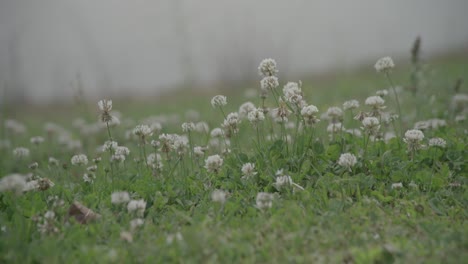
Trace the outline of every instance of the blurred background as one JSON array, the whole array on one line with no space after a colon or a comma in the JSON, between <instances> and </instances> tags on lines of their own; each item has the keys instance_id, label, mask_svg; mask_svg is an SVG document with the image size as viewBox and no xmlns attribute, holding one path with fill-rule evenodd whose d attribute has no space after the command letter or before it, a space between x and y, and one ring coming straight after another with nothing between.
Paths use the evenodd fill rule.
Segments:
<instances>
[{"instance_id":1,"label":"blurred background","mask_svg":"<svg viewBox=\"0 0 468 264\"><path fill-rule=\"evenodd\" d=\"M81 88L86 98L104 97L111 98L130 96L157 96L159 92L180 87L205 87L222 86L252 80L258 81L257 65L264 58L271 57L277 60L281 77L303 77L335 70L351 69L365 65L371 69L375 60L383 56L392 56L398 66L400 58L407 58L414 38L422 36L424 56L432 56L466 48L468 41L468 0L359 0L355 1L317 0L144 0L0 0L0 81L4 102L25 101L40 103L72 100L75 93Z\"/></svg>"}]
</instances>

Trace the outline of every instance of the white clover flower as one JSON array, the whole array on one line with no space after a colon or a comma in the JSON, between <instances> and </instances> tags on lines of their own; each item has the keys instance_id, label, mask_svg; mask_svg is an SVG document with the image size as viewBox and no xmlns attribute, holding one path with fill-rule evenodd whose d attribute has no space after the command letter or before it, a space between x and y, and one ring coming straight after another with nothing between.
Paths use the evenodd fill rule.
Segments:
<instances>
[{"instance_id":1,"label":"white clover flower","mask_svg":"<svg viewBox=\"0 0 468 264\"><path fill-rule=\"evenodd\" d=\"M278 87L279 86L279 82L277 77L275 76L265 76L260 82L260 86L262 90L262 92L265 92L269 90L272 90Z\"/></svg>"},{"instance_id":2,"label":"white clover flower","mask_svg":"<svg viewBox=\"0 0 468 264\"><path fill-rule=\"evenodd\" d=\"M403 184L400 182L396 183L392 183L391 188L392 189L399 189L403 188Z\"/></svg>"},{"instance_id":3,"label":"white clover flower","mask_svg":"<svg viewBox=\"0 0 468 264\"><path fill-rule=\"evenodd\" d=\"M321 120L317 118L316 113L317 115L319 111L317 107L313 105L309 105L304 107L301 110L301 115L304 119L306 124L310 126L311 126L319 122Z\"/></svg>"},{"instance_id":4,"label":"white clover flower","mask_svg":"<svg viewBox=\"0 0 468 264\"><path fill-rule=\"evenodd\" d=\"M265 115L264 114L263 109L259 108L256 108L248 113L247 117L249 121L253 124L255 124L259 122L264 120L265 119Z\"/></svg>"},{"instance_id":5,"label":"white clover flower","mask_svg":"<svg viewBox=\"0 0 468 264\"><path fill-rule=\"evenodd\" d=\"M22 147L18 147L13 150L13 154L16 158L20 158L19 159L28 157L30 154L30 150L28 148Z\"/></svg>"},{"instance_id":6,"label":"white clover flower","mask_svg":"<svg viewBox=\"0 0 468 264\"><path fill-rule=\"evenodd\" d=\"M288 117L291 113L286 104L281 100L280 99L279 106L280 107L271 110L271 115L274 121L278 123L287 123L288 121Z\"/></svg>"},{"instance_id":7,"label":"white clover flower","mask_svg":"<svg viewBox=\"0 0 468 264\"><path fill-rule=\"evenodd\" d=\"M205 155L205 150L206 150L205 148L200 146L195 146L197 147L194 147L193 151L195 156L197 156L201 157Z\"/></svg>"},{"instance_id":8,"label":"white clover flower","mask_svg":"<svg viewBox=\"0 0 468 264\"><path fill-rule=\"evenodd\" d=\"M301 102L303 97L302 91L299 84L295 82L288 82L283 88L283 94L286 101L293 104L297 104Z\"/></svg>"},{"instance_id":9,"label":"white clover flower","mask_svg":"<svg viewBox=\"0 0 468 264\"><path fill-rule=\"evenodd\" d=\"M160 122L153 122L152 124L151 122L150 128L152 131L159 132L162 130L162 126Z\"/></svg>"},{"instance_id":10,"label":"white clover flower","mask_svg":"<svg viewBox=\"0 0 468 264\"><path fill-rule=\"evenodd\" d=\"M268 58L263 60L262 60L258 68L259 74L261 76L265 76L263 77L270 76L274 76L278 73L276 61L274 59Z\"/></svg>"},{"instance_id":11,"label":"white clover flower","mask_svg":"<svg viewBox=\"0 0 468 264\"><path fill-rule=\"evenodd\" d=\"M112 100L102 99L104 100L100 100L98 103L99 110L103 112L108 112L112 110Z\"/></svg>"},{"instance_id":12,"label":"white clover flower","mask_svg":"<svg viewBox=\"0 0 468 264\"><path fill-rule=\"evenodd\" d=\"M392 58L387 56L387 57L380 58L375 64L374 66L377 72L384 72L384 73L388 72L395 67L395 65L392 59Z\"/></svg>"},{"instance_id":13,"label":"white clover flower","mask_svg":"<svg viewBox=\"0 0 468 264\"><path fill-rule=\"evenodd\" d=\"M161 155L158 153L151 153L147 158L147 165L152 167L153 169L160 170L164 167L163 166Z\"/></svg>"},{"instance_id":14,"label":"white clover flower","mask_svg":"<svg viewBox=\"0 0 468 264\"><path fill-rule=\"evenodd\" d=\"M384 141L387 142L392 139L395 138L396 138L396 134L394 132L388 131L390 132L386 132L384 135Z\"/></svg>"},{"instance_id":15,"label":"white clover flower","mask_svg":"<svg viewBox=\"0 0 468 264\"><path fill-rule=\"evenodd\" d=\"M467 105L468 103L468 94L462 93L457 93L459 94L455 94L452 98L451 103L452 108L453 108L457 111L463 110Z\"/></svg>"},{"instance_id":16,"label":"white clover flower","mask_svg":"<svg viewBox=\"0 0 468 264\"><path fill-rule=\"evenodd\" d=\"M72 166L73 165L80 166L89 164L88 163L88 159L86 155L82 154L77 154L79 155L74 155L71 159Z\"/></svg>"},{"instance_id":17,"label":"white clover flower","mask_svg":"<svg viewBox=\"0 0 468 264\"><path fill-rule=\"evenodd\" d=\"M216 189L212 192L211 197L213 202L221 203L221 204L225 203L227 197L227 193L225 191Z\"/></svg>"},{"instance_id":18,"label":"white clover flower","mask_svg":"<svg viewBox=\"0 0 468 264\"><path fill-rule=\"evenodd\" d=\"M44 138L40 136L38 136L30 138L30 142L33 144L38 145L44 142Z\"/></svg>"},{"instance_id":19,"label":"white clover flower","mask_svg":"<svg viewBox=\"0 0 468 264\"><path fill-rule=\"evenodd\" d=\"M375 117L365 117L362 122L363 128L367 133L371 135L375 135L378 131L380 129L380 125L379 120Z\"/></svg>"},{"instance_id":20,"label":"white clover flower","mask_svg":"<svg viewBox=\"0 0 468 264\"><path fill-rule=\"evenodd\" d=\"M152 135L153 133L153 132L149 126L144 124L142 125L137 125L133 130L133 134L143 139Z\"/></svg>"},{"instance_id":21,"label":"white clover flower","mask_svg":"<svg viewBox=\"0 0 468 264\"><path fill-rule=\"evenodd\" d=\"M0 181L0 192L10 191L14 192L18 195L22 193L22 192L25 188L27 184L26 181L26 177L22 175L18 174L12 174L1 178Z\"/></svg>"},{"instance_id":22,"label":"white clover flower","mask_svg":"<svg viewBox=\"0 0 468 264\"><path fill-rule=\"evenodd\" d=\"M127 147L123 146L117 146L115 149L115 155L121 155L128 156L130 154L130 150Z\"/></svg>"},{"instance_id":23,"label":"white clover flower","mask_svg":"<svg viewBox=\"0 0 468 264\"><path fill-rule=\"evenodd\" d=\"M420 142L424 139L424 135L422 131L420 130L409 130L405 132L405 136L404 141L408 146L408 150L412 152L421 148L422 146Z\"/></svg>"},{"instance_id":24,"label":"white clover flower","mask_svg":"<svg viewBox=\"0 0 468 264\"><path fill-rule=\"evenodd\" d=\"M358 137L362 137L362 134L360 130L358 129L347 129L345 132L354 136Z\"/></svg>"},{"instance_id":25,"label":"white clover flower","mask_svg":"<svg viewBox=\"0 0 468 264\"><path fill-rule=\"evenodd\" d=\"M257 173L255 170L255 164L251 163L246 163L242 166L241 170L243 177L241 178L246 179L247 179L255 176Z\"/></svg>"},{"instance_id":26,"label":"white clover flower","mask_svg":"<svg viewBox=\"0 0 468 264\"><path fill-rule=\"evenodd\" d=\"M405 132L405 139L408 141L418 141L418 142L424 139L424 135L422 131L413 129L415 130L409 130Z\"/></svg>"},{"instance_id":27,"label":"white clover flower","mask_svg":"<svg viewBox=\"0 0 468 264\"><path fill-rule=\"evenodd\" d=\"M255 105L251 102L245 102L239 107L239 111L238 111L240 116L242 117L246 117L250 112L256 109Z\"/></svg>"},{"instance_id":28,"label":"white clover flower","mask_svg":"<svg viewBox=\"0 0 468 264\"><path fill-rule=\"evenodd\" d=\"M190 132L194 130L195 130L195 124L192 122L186 122L181 125L183 133L184 132Z\"/></svg>"},{"instance_id":29,"label":"white clover flower","mask_svg":"<svg viewBox=\"0 0 468 264\"><path fill-rule=\"evenodd\" d=\"M183 239L182 233L178 232L173 234L168 234L166 238L166 242L167 244L171 244L175 241L182 241Z\"/></svg>"},{"instance_id":30,"label":"white clover flower","mask_svg":"<svg viewBox=\"0 0 468 264\"><path fill-rule=\"evenodd\" d=\"M224 133L222 129L220 128L215 128L211 131L210 135L212 138L216 138L223 137L224 135Z\"/></svg>"},{"instance_id":31,"label":"white clover flower","mask_svg":"<svg viewBox=\"0 0 468 264\"><path fill-rule=\"evenodd\" d=\"M94 172L96 172L98 168L98 166L97 165L94 165L87 167L87 171Z\"/></svg>"},{"instance_id":32,"label":"white clover flower","mask_svg":"<svg viewBox=\"0 0 468 264\"><path fill-rule=\"evenodd\" d=\"M358 108L360 105L359 106L359 101L355 100L350 100L343 103L343 109L345 110L349 110Z\"/></svg>"},{"instance_id":33,"label":"white clover flower","mask_svg":"<svg viewBox=\"0 0 468 264\"><path fill-rule=\"evenodd\" d=\"M208 133L209 131L209 125L205 122L202 121L195 124L195 131L197 131L199 133Z\"/></svg>"},{"instance_id":34,"label":"white clover flower","mask_svg":"<svg viewBox=\"0 0 468 264\"><path fill-rule=\"evenodd\" d=\"M385 105L385 101L382 97L378 96L370 96L365 100L365 104L372 107L372 108L377 109L383 109L385 108L384 103Z\"/></svg>"},{"instance_id":35,"label":"white clover flower","mask_svg":"<svg viewBox=\"0 0 468 264\"><path fill-rule=\"evenodd\" d=\"M326 113L326 117L333 123L337 123L341 121L343 116L343 112L341 108L337 107L329 107Z\"/></svg>"},{"instance_id":36,"label":"white clover flower","mask_svg":"<svg viewBox=\"0 0 468 264\"><path fill-rule=\"evenodd\" d=\"M220 107L227 105L227 100L226 96L220 95L215 95L211 100L211 104L213 108Z\"/></svg>"},{"instance_id":37,"label":"white clover flower","mask_svg":"<svg viewBox=\"0 0 468 264\"><path fill-rule=\"evenodd\" d=\"M144 220L140 218L137 218L130 221L130 229L133 230L134 230L139 227L143 225L144 224Z\"/></svg>"},{"instance_id":38,"label":"white clover flower","mask_svg":"<svg viewBox=\"0 0 468 264\"><path fill-rule=\"evenodd\" d=\"M102 147L102 150L105 151L113 151L118 147L118 143L115 141L106 141Z\"/></svg>"},{"instance_id":39,"label":"white clover flower","mask_svg":"<svg viewBox=\"0 0 468 264\"><path fill-rule=\"evenodd\" d=\"M142 198L141 200L130 200L127 206L127 209L129 213L134 213L134 211L137 215L142 217L146 208L146 200L145 202Z\"/></svg>"},{"instance_id":40,"label":"white clover flower","mask_svg":"<svg viewBox=\"0 0 468 264\"><path fill-rule=\"evenodd\" d=\"M205 161L205 166L204 166L207 171L211 173L218 173L220 169L223 164L223 159L218 155L211 155L213 156L209 156Z\"/></svg>"},{"instance_id":41,"label":"white clover flower","mask_svg":"<svg viewBox=\"0 0 468 264\"><path fill-rule=\"evenodd\" d=\"M270 193L260 192L257 194L256 201L256 207L261 210L263 210L271 208L273 203L274 195Z\"/></svg>"},{"instance_id":42,"label":"white clover flower","mask_svg":"<svg viewBox=\"0 0 468 264\"><path fill-rule=\"evenodd\" d=\"M94 179L95 179L95 175L90 173L85 173L83 176L83 181L87 183L93 183Z\"/></svg>"},{"instance_id":43,"label":"white clover flower","mask_svg":"<svg viewBox=\"0 0 468 264\"><path fill-rule=\"evenodd\" d=\"M350 153L343 153L342 155L341 153L339 160L338 159L338 164L342 167L350 171L351 171L351 168L357 163L357 159L356 156Z\"/></svg>"},{"instance_id":44,"label":"white clover flower","mask_svg":"<svg viewBox=\"0 0 468 264\"><path fill-rule=\"evenodd\" d=\"M381 90L378 90L376 93L376 95L382 97L382 98L388 95L388 91L385 89Z\"/></svg>"},{"instance_id":45,"label":"white clover flower","mask_svg":"<svg viewBox=\"0 0 468 264\"><path fill-rule=\"evenodd\" d=\"M49 165L53 166L57 166L59 165L59 161L53 157L49 157L48 161Z\"/></svg>"},{"instance_id":46,"label":"white clover flower","mask_svg":"<svg viewBox=\"0 0 468 264\"><path fill-rule=\"evenodd\" d=\"M273 184L277 190L281 190L283 187L287 187L291 185L292 184L292 180L290 176L286 175L281 175L276 177L276 182Z\"/></svg>"},{"instance_id":47,"label":"white clover flower","mask_svg":"<svg viewBox=\"0 0 468 264\"><path fill-rule=\"evenodd\" d=\"M110 161L113 162L124 162L126 160L126 156L121 154L115 154L111 156Z\"/></svg>"},{"instance_id":48,"label":"white clover flower","mask_svg":"<svg viewBox=\"0 0 468 264\"><path fill-rule=\"evenodd\" d=\"M342 123L332 123L328 125L327 130L328 133L336 133L340 131L345 130L344 125L343 127Z\"/></svg>"},{"instance_id":49,"label":"white clover flower","mask_svg":"<svg viewBox=\"0 0 468 264\"><path fill-rule=\"evenodd\" d=\"M446 146L446 141L444 139L437 137L435 138L431 138L428 143L429 146L434 147L445 148Z\"/></svg>"},{"instance_id":50,"label":"white clover flower","mask_svg":"<svg viewBox=\"0 0 468 264\"><path fill-rule=\"evenodd\" d=\"M227 138L228 137L230 137L231 133L236 134L239 132L239 126L241 122L239 118L239 116L237 112L233 112L233 113L228 114L222 125L222 126L225 130Z\"/></svg>"},{"instance_id":51,"label":"white clover flower","mask_svg":"<svg viewBox=\"0 0 468 264\"><path fill-rule=\"evenodd\" d=\"M189 143L188 138L184 136L182 136L176 135L173 146L178 155L183 155L186 151L188 147Z\"/></svg>"},{"instance_id":52,"label":"white clover flower","mask_svg":"<svg viewBox=\"0 0 468 264\"><path fill-rule=\"evenodd\" d=\"M15 120L11 119L7 119L4 123L6 129L10 131L11 133L16 134L24 134L26 131L26 127L21 123Z\"/></svg>"}]
</instances>

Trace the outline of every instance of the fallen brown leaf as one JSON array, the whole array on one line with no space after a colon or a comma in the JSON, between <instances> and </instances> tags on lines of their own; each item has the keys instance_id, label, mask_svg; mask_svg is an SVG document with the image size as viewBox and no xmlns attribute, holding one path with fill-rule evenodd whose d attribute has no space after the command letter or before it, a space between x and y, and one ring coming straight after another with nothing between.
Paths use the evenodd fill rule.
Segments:
<instances>
[{"instance_id":1,"label":"fallen brown leaf","mask_svg":"<svg viewBox=\"0 0 468 264\"><path fill-rule=\"evenodd\" d=\"M76 202L73 202L69 209L68 216L70 217L74 217L78 222L82 224L86 224L101 217L102 216L94 212L90 209L80 203L75 201Z\"/></svg>"}]
</instances>

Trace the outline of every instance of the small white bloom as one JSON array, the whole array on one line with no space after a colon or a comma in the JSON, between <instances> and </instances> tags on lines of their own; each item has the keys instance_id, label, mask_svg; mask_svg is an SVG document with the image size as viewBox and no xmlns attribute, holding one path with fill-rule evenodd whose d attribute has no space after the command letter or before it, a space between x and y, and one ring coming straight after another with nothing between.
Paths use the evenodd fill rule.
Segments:
<instances>
[{"instance_id":1,"label":"small white bloom","mask_svg":"<svg viewBox=\"0 0 468 264\"><path fill-rule=\"evenodd\" d=\"M446 141L444 139L436 137L437 138L431 138L428 143L430 145L428 146L434 147L445 148L446 146Z\"/></svg>"},{"instance_id":2,"label":"small white bloom","mask_svg":"<svg viewBox=\"0 0 468 264\"><path fill-rule=\"evenodd\" d=\"M293 104L297 104L302 101L303 96L302 95L302 91L299 84L295 82L288 82L283 88L283 94L286 101Z\"/></svg>"},{"instance_id":3,"label":"small white bloom","mask_svg":"<svg viewBox=\"0 0 468 264\"><path fill-rule=\"evenodd\" d=\"M124 191L119 191L111 194L111 203L114 204L119 204L126 203L130 201L130 197L128 192Z\"/></svg>"},{"instance_id":4,"label":"small white bloom","mask_svg":"<svg viewBox=\"0 0 468 264\"><path fill-rule=\"evenodd\" d=\"M347 170L351 171L351 168L357 163L357 159L356 156L350 153L343 153L342 155L341 153L339 160L338 159L338 164L342 167L347 169Z\"/></svg>"},{"instance_id":5,"label":"small white bloom","mask_svg":"<svg viewBox=\"0 0 468 264\"><path fill-rule=\"evenodd\" d=\"M197 147L194 147L193 151L195 156L197 156L201 157L205 155L205 152L206 148L199 146L195 146Z\"/></svg>"},{"instance_id":6,"label":"small white bloom","mask_svg":"<svg viewBox=\"0 0 468 264\"><path fill-rule=\"evenodd\" d=\"M49 157L48 164L49 162L49 165L53 166L57 166L59 165L59 161L53 157Z\"/></svg>"},{"instance_id":7,"label":"small white bloom","mask_svg":"<svg viewBox=\"0 0 468 264\"><path fill-rule=\"evenodd\" d=\"M186 122L181 125L183 133L184 132L190 132L194 130L195 128L195 124L192 122Z\"/></svg>"},{"instance_id":8,"label":"small white bloom","mask_svg":"<svg viewBox=\"0 0 468 264\"><path fill-rule=\"evenodd\" d=\"M137 218L130 221L130 229L133 230L134 230L139 227L143 225L144 224L144 220L140 218Z\"/></svg>"},{"instance_id":9,"label":"small white bloom","mask_svg":"<svg viewBox=\"0 0 468 264\"><path fill-rule=\"evenodd\" d=\"M268 58L263 60L262 60L258 68L259 74L262 76L275 76L278 72L277 68L277 64L275 60L270 58Z\"/></svg>"},{"instance_id":10,"label":"small white bloom","mask_svg":"<svg viewBox=\"0 0 468 264\"><path fill-rule=\"evenodd\" d=\"M255 164L251 163L246 163L242 166L241 170L243 177L241 178L247 179L252 177L256 175L258 173L255 170Z\"/></svg>"},{"instance_id":11,"label":"small white bloom","mask_svg":"<svg viewBox=\"0 0 468 264\"><path fill-rule=\"evenodd\" d=\"M133 130L133 134L143 139L152 135L153 133L153 132L149 126L144 124L142 125L137 125Z\"/></svg>"},{"instance_id":12,"label":"small white bloom","mask_svg":"<svg viewBox=\"0 0 468 264\"><path fill-rule=\"evenodd\" d=\"M292 180L290 176L288 175L281 175L276 177L276 183L275 181L274 185L277 190L281 190L283 187L287 187L291 185L292 184Z\"/></svg>"},{"instance_id":13,"label":"small white bloom","mask_svg":"<svg viewBox=\"0 0 468 264\"><path fill-rule=\"evenodd\" d=\"M247 117L249 121L253 124L255 124L259 122L264 120L265 118L265 116L262 109L260 108L256 108L249 112Z\"/></svg>"},{"instance_id":14,"label":"small white bloom","mask_svg":"<svg viewBox=\"0 0 468 264\"><path fill-rule=\"evenodd\" d=\"M355 109L359 107L359 101L355 100L350 100L343 103L343 108L344 110L348 110Z\"/></svg>"},{"instance_id":15,"label":"small white bloom","mask_svg":"<svg viewBox=\"0 0 468 264\"><path fill-rule=\"evenodd\" d=\"M40 136L38 136L30 138L30 142L33 144L38 145L44 142L44 138Z\"/></svg>"},{"instance_id":16,"label":"small white bloom","mask_svg":"<svg viewBox=\"0 0 468 264\"><path fill-rule=\"evenodd\" d=\"M85 173L83 176L83 181L87 183L93 183L94 179L95 179L95 175L91 173Z\"/></svg>"},{"instance_id":17,"label":"small white bloom","mask_svg":"<svg viewBox=\"0 0 468 264\"><path fill-rule=\"evenodd\" d=\"M100 100L98 103L99 110L104 112L108 112L112 110L112 100L102 99L104 100Z\"/></svg>"},{"instance_id":18,"label":"small white bloom","mask_svg":"<svg viewBox=\"0 0 468 264\"><path fill-rule=\"evenodd\" d=\"M383 109L385 108L384 103L385 105L385 100L381 98L383 97L377 96L370 96L365 100L365 104L372 107L372 108L377 109Z\"/></svg>"},{"instance_id":19,"label":"small white bloom","mask_svg":"<svg viewBox=\"0 0 468 264\"><path fill-rule=\"evenodd\" d=\"M117 146L115 149L115 155L121 155L128 156L130 154L130 150L127 147L123 146Z\"/></svg>"},{"instance_id":20,"label":"small white bloom","mask_svg":"<svg viewBox=\"0 0 468 264\"><path fill-rule=\"evenodd\" d=\"M87 165L88 164L88 160L87 156L83 154L78 154L80 155L74 155L71 159L72 166L73 165L79 166L83 165Z\"/></svg>"},{"instance_id":21,"label":"small white bloom","mask_svg":"<svg viewBox=\"0 0 468 264\"><path fill-rule=\"evenodd\" d=\"M211 195L212 201L214 202L223 203L221 204L225 203L227 195L227 193L225 191L216 189L218 190L214 190Z\"/></svg>"},{"instance_id":22,"label":"small white bloom","mask_svg":"<svg viewBox=\"0 0 468 264\"><path fill-rule=\"evenodd\" d=\"M319 122L321 120L316 117L319 111L317 107L314 105L309 105L304 107L301 110L301 114L305 121L307 125L311 126Z\"/></svg>"},{"instance_id":23,"label":"small white bloom","mask_svg":"<svg viewBox=\"0 0 468 264\"><path fill-rule=\"evenodd\" d=\"M268 209L272 207L274 196L270 193L260 192L257 194L256 201L256 207L261 210Z\"/></svg>"},{"instance_id":24,"label":"small white bloom","mask_svg":"<svg viewBox=\"0 0 468 264\"><path fill-rule=\"evenodd\" d=\"M380 124L378 119L375 117L365 117L362 122L363 128L367 133L373 135L377 133L380 128Z\"/></svg>"},{"instance_id":25,"label":"small white bloom","mask_svg":"<svg viewBox=\"0 0 468 264\"><path fill-rule=\"evenodd\" d=\"M343 127L342 123L332 123L328 125L327 130L328 133L336 133L340 131L345 130L344 125Z\"/></svg>"},{"instance_id":26,"label":"small white bloom","mask_svg":"<svg viewBox=\"0 0 468 264\"><path fill-rule=\"evenodd\" d=\"M195 128L195 130L199 133L208 133L209 131L209 125L205 122L201 121L201 122L196 123Z\"/></svg>"},{"instance_id":27,"label":"small white bloom","mask_svg":"<svg viewBox=\"0 0 468 264\"><path fill-rule=\"evenodd\" d=\"M393 62L392 58L387 56L387 57L380 58L375 64L374 66L377 72L387 72L394 68L395 66L394 62Z\"/></svg>"},{"instance_id":28,"label":"small white bloom","mask_svg":"<svg viewBox=\"0 0 468 264\"><path fill-rule=\"evenodd\" d=\"M132 200L128 203L127 208L128 212L131 213L136 212L136 214L142 217L146 208L146 202L142 199L140 200Z\"/></svg>"},{"instance_id":29,"label":"small white bloom","mask_svg":"<svg viewBox=\"0 0 468 264\"><path fill-rule=\"evenodd\" d=\"M117 148L118 144L116 141L106 141L103 146L102 149L104 151L111 151L109 150L113 151Z\"/></svg>"},{"instance_id":30,"label":"small white bloom","mask_svg":"<svg viewBox=\"0 0 468 264\"><path fill-rule=\"evenodd\" d=\"M220 95L215 95L211 100L211 104L213 108L220 107L227 105L227 100L226 96Z\"/></svg>"},{"instance_id":31,"label":"small white bloom","mask_svg":"<svg viewBox=\"0 0 468 264\"><path fill-rule=\"evenodd\" d=\"M238 111L240 116L242 117L246 117L250 112L256 109L255 105L251 102L245 102L239 107L239 111Z\"/></svg>"},{"instance_id":32,"label":"small white bloom","mask_svg":"<svg viewBox=\"0 0 468 264\"><path fill-rule=\"evenodd\" d=\"M262 92L265 92L269 90L272 90L278 87L279 86L279 82L277 77L275 76L265 76L260 82L260 86L262 90Z\"/></svg>"},{"instance_id":33,"label":"small white bloom","mask_svg":"<svg viewBox=\"0 0 468 264\"><path fill-rule=\"evenodd\" d=\"M22 147L18 147L13 150L13 155L17 158L25 158L29 156L30 154L30 150L27 148Z\"/></svg>"},{"instance_id":34,"label":"small white bloom","mask_svg":"<svg viewBox=\"0 0 468 264\"><path fill-rule=\"evenodd\" d=\"M223 159L218 155L211 155L213 156L209 156L205 161L205 166L204 166L207 171L210 172L218 173L223 163Z\"/></svg>"},{"instance_id":35,"label":"small white bloom","mask_svg":"<svg viewBox=\"0 0 468 264\"><path fill-rule=\"evenodd\" d=\"M376 93L376 95L382 97L382 98L388 95L388 91L385 89L381 90L378 90Z\"/></svg>"},{"instance_id":36,"label":"small white bloom","mask_svg":"<svg viewBox=\"0 0 468 264\"><path fill-rule=\"evenodd\" d=\"M11 174L0 179L0 192L11 191L15 192L17 194L21 194L21 193L26 186L26 179L23 175L17 174Z\"/></svg>"},{"instance_id":37,"label":"small white bloom","mask_svg":"<svg viewBox=\"0 0 468 264\"><path fill-rule=\"evenodd\" d=\"M403 188L403 184L400 182L396 183L392 183L391 188L392 189L399 189Z\"/></svg>"},{"instance_id":38,"label":"small white bloom","mask_svg":"<svg viewBox=\"0 0 468 264\"><path fill-rule=\"evenodd\" d=\"M216 138L223 137L224 135L224 133L222 129L220 128L215 128L211 131L210 135L212 138Z\"/></svg>"},{"instance_id":39,"label":"small white bloom","mask_svg":"<svg viewBox=\"0 0 468 264\"><path fill-rule=\"evenodd\" d=\"M418 130L409 130L405 132L405 139L409 141L422 141L420 140L424 139L424 135L422 131Z\"/></svg>"}]
</instances>

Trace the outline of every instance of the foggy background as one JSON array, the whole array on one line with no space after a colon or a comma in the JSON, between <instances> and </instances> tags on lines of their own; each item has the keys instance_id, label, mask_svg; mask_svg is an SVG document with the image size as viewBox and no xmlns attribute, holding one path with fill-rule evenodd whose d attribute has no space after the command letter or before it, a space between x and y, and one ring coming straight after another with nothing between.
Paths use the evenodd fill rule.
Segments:
<instances>
[{"instance_id":1,"label":"foggy background","mask_svg":"<svg viewBox=\"0 0 468 264\"><path fill-rule=\"evenodd\" d=\"M357 0L353 1L331 0L120 0L0 0L0 84L6 100L33 100L37 102L48 102L61 99L71 100L77 85L80 81L86 96L157 95L158 91L184 85L204 86L213 83L257 79L257 66L261 59L271 57L277 60L281 76L289 75L298 76L339 68L348 68L389 55L395 58L408 55L411 44L417 35L422 36L424 56L462 47L468 42L468 0Z\"/></svg>"}]
</instances>

